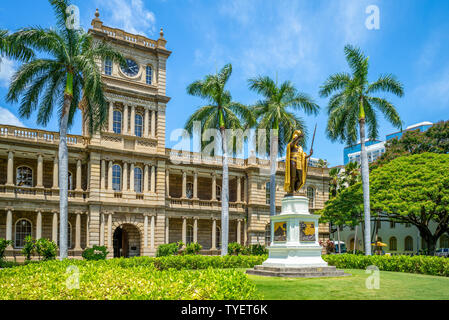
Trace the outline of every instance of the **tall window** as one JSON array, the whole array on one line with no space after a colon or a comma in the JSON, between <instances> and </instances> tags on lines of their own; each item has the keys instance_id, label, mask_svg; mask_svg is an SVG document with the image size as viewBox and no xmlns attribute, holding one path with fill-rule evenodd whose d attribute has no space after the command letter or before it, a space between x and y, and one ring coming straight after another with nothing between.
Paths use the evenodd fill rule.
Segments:
<instances>
[{"instance_id":1,"label":"tall window","mask_svg":"<svg viewBox=\"0 0 449 320\"><path fill-rule=\"evenodd\" d=\"M381 229L381 221L380 220L376 220L377 225L377 229Z\"/></svg>"},{"instance_id":2,"label":"tall window","mask_svg":"<svg viewBox=\"0 0 449 320\"><path fill-rule=\"evenodd\" d=\"M309 208L314 208L315 192L314 188L312 187L308 187L307 190L307 195L309 202Z\"/></svg>"},{"instance_id":3,"label":"tall window","mask_svg":"<svg viewBox=\"0 0 449 320\"><path fill-rule=\"evenodd\" d=\"M113 132L119 134L121 133L122 123L122 114L120 111L116 110L114 110L113 115Z\"/></svg>"},{"instance_id":4,"label":"tall window","mask_svg":"<svg viewBox=\"0 0 449 320\"><path fill-rule=\"evenodd\" d=\"M449 248L449 237L445 234L443 234L440 238L440 248Z\"/></svg>"},{"instance_id":5,"label":"tall window","mask_svg":"<svg viewBox=\"0 0 449 320\"><path fill-rule=\"evenodd\" d=\"M139 167L135 167L134 170L134 186L135 192L140 193L142 193L142 169Z\"/></svg>"},{"instance_id":6,"label":"tall window","mask_svg":"<svg viewBox=\"0 0 449 320\"><path fill-rule=\"evenodd\" d=\"M404 250L407 251L413 251L413 238L411 236L407 236L404 241Z\"/></svg>"},{"instance_id":7,"label":"tall window","mask_svg":"<svg viewBox=\"0 0 449 320\"><path fill-rule=\"evenodd\" d=\"M147 66L146 69L146 83L150 85L152 84L152 68L151 66Z\"/></svg>"},{"instance_id":8,"label":"tall window","mask_svg":"<svg viewBox=\"0 0 449 320\"><path fill-rule=\"evenodd\" d=\"M220 227L216 227L216 248L221 248L221 229Z\"/></svg>"},{"instance_id":9,"label":"tall window","mask_svg":"<svg viewBox=\"0 0 449 320\"><path fill-rule=\"evenodd\" d=\"M112 187L114 191L121 191L121 167L118 165L113 165L112 172Z\"/></svg>"},{"instance_id":10,"label":"tall window","mask_svg":"<svg viewBox=\"0 0 449 320\"><path fill-rule=\"evenodd\" d=\"M266 226L265 231L265 244L266 246L270 245L271 241L271 225L269 222Z\"/></svg>"},{"instance_id":11,"label":"tall window","mask_svg":"<svg viewBox=\"0 0 449 320\"><path fill-rule=\"evenodd\" d=\"M397 241L396 237L391 237L389 241L389 247L390 251L396 251L397 249Z\"/></svg>"},{"instance_id":12,"label":"tall window","mask_svg":"<svg viewBox=\"0 0 449 320\"><path fill-rule=\"evenodd\" d=\"M187 182L186 189L186 196L188 199L192 199L193 197L193 184L189 182L188 184Z\"/></svg>"},{"instance_id":13,"label":"tall window","mask_svg":"<svg viewBox=\"0 0 449 320\"><path fill-rule=\"evenodd\" d=\"M187 225L186 241L186 245L187 244L193 243L193 226L191 225Z\"/></svg>"},{"instance_id":14,"label":"tall window","mask_svg":"<svg viewBox=\"0 0 449 320\"><path fill-rule=\"evenodd\" d=\"M68 222L67 228L67 244L68 248L70 248L72 247L71 242L72 244L72 234L71 230L72 228L70 222ZM60 235L60 230L58 226L58 230L57 243L59 247Z\"/></svg>"},{"instance_id":15,"label":"tall window","mask_svg":"<svg viewBox=\"0 0 449 320\"><path fill-rule=\"evenodd\" d=\"M106 75L112 75L112 60L110 59L105 59L104 66L104 71Z\"/></svg>"},{"instance_id":16,"label":"tall window","mask_svg":"<svg viewBox=\"0 0 449 320\"><path fill-rule=\"evenodd\" d=\"M73 190L73 176L71 172L68 172L68 190Z\"/></svg>"},{"instance_id":17,"label":"tall window","mask_svg":"<svg viewBox=\"0 0 449 320\"><path fill-rule=\"evenodd\" d=\"M390 221L390 228L393 229L395 228L395 222L394 221Z\"/></svg>"},{"instance_id":18,"label":"tall window","mask_svg":"<svg viewBox=\"0 0 449 320\"><path fill-rule=\"evenodd\" d=\"M141 115L140 114L136 114L135 119L135 135L139 137L142 137L143 127L143 119Z\"/></svg>"},{"instance_id":19,"label":"tall window","mask_svg":"<svg viewBox=\"0 0 449 320\"><path fill-rule=\"evenodd\" d=\"M266 204L270 204L270 182L266 182Z\"/></svg>"},{"instance_id":20,"label":"tall window","mask_svg":"<svg viewBox=\"0 0 449 320\"><path fill-rule=\"evenodd\" d=\"M21 219L16 222L15 227L15 247L17 248L21 248L23 247L25 243L25 239L27 236L31 236L32 228L31 222L27 220L23 219Z\"/></svg>"},{"instance_id":21,"label":"tall window","mask_svg":"<svg viewBox=\"0 0 449 320\"><path fill-rule=\"evenodd\" d=\"M216 189L216 199L219 201L221 201L221 186L218 186L217 184Z\"/></svg>"},{"instance_id":22,"label":"tall window","mask_svg":"<svg viewBox=\"0 0 449 320\"><path fill-rule=\"evenodd\" d=\"M32 169L28 167L23 166L17 168L16 183L17 186L33 187L33 180Z\"/></svg>"}]
</instances>

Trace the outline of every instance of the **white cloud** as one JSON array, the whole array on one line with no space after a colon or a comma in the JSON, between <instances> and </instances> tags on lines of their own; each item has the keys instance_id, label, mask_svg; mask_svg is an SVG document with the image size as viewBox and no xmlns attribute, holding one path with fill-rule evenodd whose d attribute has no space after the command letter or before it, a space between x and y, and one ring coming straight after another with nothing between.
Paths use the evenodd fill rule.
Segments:
<instances>
[{"instance_id":1,"label":"white cloud","mask_svg":"<svg viewBox=\"0 0 449 320\"><path fill-rule=\"evenodd\" d=\"M0 56L0 87L8 87L10 83L11 78L15 72L15 62L7 58L3 57Z\"/></svg>"},{"instance_id":2,"label":"white cloud","mask_svg":"<svg viewBox=\"0 0 449 320\"><path fill-rule=\"evenodd\" d=\"M25 125L12 113L7 109L2 107L0 107L0 124L10 125L14 126L25 127Z\"/></svg>"},{"instance_id":3,"label":"white cloud","mask_svg":"<svg viewBox=\"0 0 449 320\"><path fill-rule=\"evenodd\" d=\"M154 13L144 7L145 6L142 0L95 0L101 14L100 19L102 19L106 25L122 29L128 32L145 36L154 34L156 30L156 19Z\"/></svg>"}]
</instances>

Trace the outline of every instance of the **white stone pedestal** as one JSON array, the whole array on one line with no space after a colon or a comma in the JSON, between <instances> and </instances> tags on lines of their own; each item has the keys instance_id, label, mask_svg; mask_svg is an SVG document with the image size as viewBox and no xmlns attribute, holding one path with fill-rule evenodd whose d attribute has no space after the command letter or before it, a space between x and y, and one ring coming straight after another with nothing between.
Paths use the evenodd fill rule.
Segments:
<instances>
[{"instance_id":1,"label":"white stone pedestal","mask_svg":"<svg viewBox=\"0 0 449 320\"><path fill-rule=\"evenodd\" d=\"M268 248L269 254L269 258L263 263L262 267L289 268L314 267L326 267L328 264L321 257L321 246L319 245L318 228L319 215L311 214L309 211L308 198L303 196L292 196L282 199L282 210L280 214L275 216L271 216L271 243ZM281 223L286 222L286 238L284 242L282 237L276 237L275 232L276 223ZM308 224L307 230L303 230L309 235L301 234L301 224ZM310 229L313 223L314 235L310 235Z\"/></svg>"}]
</instances>

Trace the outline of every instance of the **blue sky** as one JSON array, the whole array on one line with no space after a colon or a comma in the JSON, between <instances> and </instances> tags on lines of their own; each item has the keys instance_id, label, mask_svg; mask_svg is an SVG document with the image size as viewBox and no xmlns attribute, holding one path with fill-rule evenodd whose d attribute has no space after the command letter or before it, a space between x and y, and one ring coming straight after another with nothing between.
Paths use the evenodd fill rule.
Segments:
<instances>
[{"instance_id":1,"label":"blue sky","mask_svg":"<svg viewBox=\"0 0 449 320\"><path fill-rule=\"evenodd\" d=\"M326 117L325 109L327 101L318 97L319 87L331 73L348 70L343 53L343 46L348 43L361 47L370 58L370 81L385 73L394 73L405 85L405 97L397 98L386 95L397 107L405 126L422 121L432 121L447 120L449 112L449 1L371 0L231 0L206 1L192 0L88 0L73 1L80 9L82 28L88 29L96 8L100 9L100 18L106 25L121 28L157 39L159 28L163 26L168 49L174 51L167 64L167 93L172 99L167 108L167 140L171 131L184 125L185 119L203 102L197 98L188 96L185 91L186 86L193 81L214 72L228 62L233 64L233 73L228 86L235 100L249 105L259 98L247 89L246 80L259 74L277 77L279 81L290 80L302 91L312 96L321 107L321 112L317 117L305 116L310 132L316 122L318 126L314 152L316 157L327 159L331 165L343 164L343 144L329 142L325 135ZM21 27L38 25L50 27L54 24L53 14L47 0L3 0L0 5L0 27L14 31ZM34 115L31 119L17 119L17 106L6 103L5 98L9 78L17 67L16 63L3 59L0 70L0 122L22 124L28 127L36 127ZM364 24L368 16L364 11L368 5L376 5L380 10L380 30L368 30ZM385 140L385 134L397 131L380 116L380 138ZM70 132L78 135L81 131L81 125L79 119ZM55 117L46 130L58 130L57 121ZM176 143L167 141L167 147Z\"/></svg>"}]
</instances>

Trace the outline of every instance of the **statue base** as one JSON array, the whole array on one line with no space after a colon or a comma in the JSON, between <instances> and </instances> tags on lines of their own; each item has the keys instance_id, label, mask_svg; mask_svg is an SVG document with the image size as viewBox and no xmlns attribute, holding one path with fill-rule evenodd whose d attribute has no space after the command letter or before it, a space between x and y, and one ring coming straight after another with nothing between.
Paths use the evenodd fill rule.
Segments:
<instances>
[{"instance_id":1,"label":"statue base","mask_svg":"<svg viewBox=\"0 0 449 320\"><path fill-rule=\"evenodd\" d=\"M305 277L340 276L345 275L343 271L338 270L334 267L329 267L327 263L322 259L321 254L322 249L318 241L318 221L320 216L309 212L308 198L304 196L286 196L282 201L282 209L280 214L275 216L271 216L271 243L268 248L269 254L268 258L261 266L257 266L253 269L247 270L248 274L264 275L271 276Z\"/></svg>"}]
</instances>

